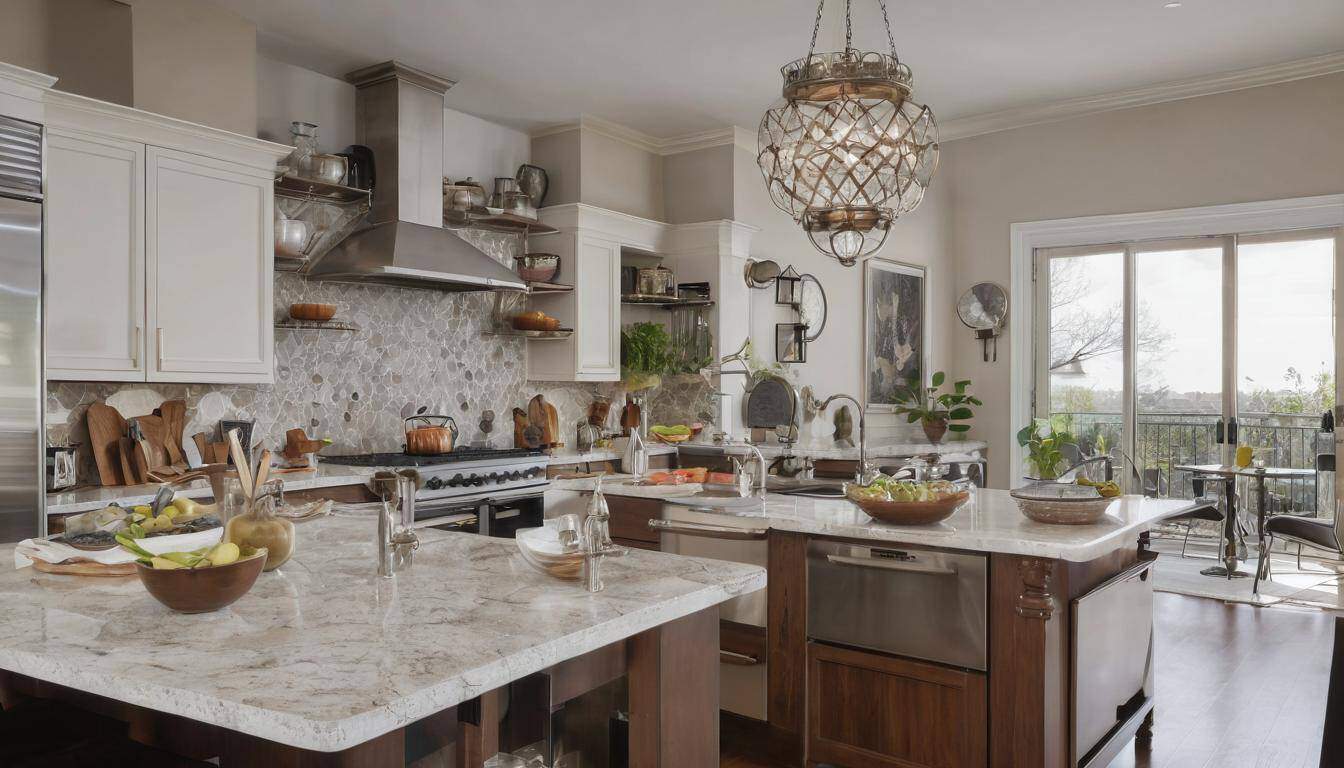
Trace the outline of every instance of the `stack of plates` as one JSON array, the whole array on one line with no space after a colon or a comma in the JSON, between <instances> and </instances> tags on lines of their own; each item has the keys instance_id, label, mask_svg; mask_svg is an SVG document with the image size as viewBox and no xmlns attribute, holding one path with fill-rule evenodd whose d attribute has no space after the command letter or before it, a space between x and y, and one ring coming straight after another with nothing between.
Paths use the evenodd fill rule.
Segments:
<instances>
[{"instance_id":1,"label":"stack of plates","mask_svg":"<svg viewBox=\"0 0 1344 768\"><path fill-rule=\"evenodd\" d=\"M541 527L518 530L515 540L524 559L533 566L555 577L566 579L577 579L581 576L583 564L583 554L579 548L568 549L561 544L559 536L560 530L554 521L548 521Z\"/></svg>"}]
</instances>

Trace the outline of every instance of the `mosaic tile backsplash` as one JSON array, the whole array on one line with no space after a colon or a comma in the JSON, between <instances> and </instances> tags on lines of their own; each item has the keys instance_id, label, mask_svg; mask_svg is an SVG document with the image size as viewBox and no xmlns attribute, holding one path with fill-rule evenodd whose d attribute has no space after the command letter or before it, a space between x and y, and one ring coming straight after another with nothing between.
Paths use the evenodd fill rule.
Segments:
<instances>
[{"instance_id":1,"label":"mosaic tile backsplash","mask_svg":"<svg viewBox=\"0 0 1344 768\"><path fill-rule=\"evenodd\" d=\"M403 413L422 406L455 417L463 443L484 442L502 446L512 444L512 412L540 391L557 409L564 441L574 443L574 428L596 393L624 402L618 384L527 382L524 341L483 334L489 327L494 299L492 294L457 294L385 286L311 283L294 274L276 274L274 306L281 317L292 302L330 302L338 307L337 318L358 325L360 333L278 330L275 337L276 376L273 385L220 385L148 383L50 382L47 391L48 436L54 442L86 442L84 411L90 403L103 399L127 417L148 414L165 399L181 398L187 402L189 420L184 434L213 433L220 418L256 420L254 434L271 446L282 446L286 430L302 425L313 436L333 439L329 453L401 450ZM649 404L654 422L709 421L711 389L699 379L680 377L656 391ZM513 236L471 232L463 236L507 264L517 245ZM97 476L90 454L81 449L79 472L85 481ZM496 413L492 432L481 432L482 414L488 410Z\"/></svg>"}]
</instances>

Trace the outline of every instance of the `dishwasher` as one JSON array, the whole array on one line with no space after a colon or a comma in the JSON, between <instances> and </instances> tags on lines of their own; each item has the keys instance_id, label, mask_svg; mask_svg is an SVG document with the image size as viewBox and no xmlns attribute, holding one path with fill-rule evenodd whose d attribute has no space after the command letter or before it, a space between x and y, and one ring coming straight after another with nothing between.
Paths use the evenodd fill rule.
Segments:
<instances>
[{"instance_id":1,"label":"dishwasher","mask_svg":"<svg viewBox=\"0 0 1344 768\"><path fill-rule=\"evenodd\" d=\"M807 635L812 639L981 671L987 670L987 558L983 555L905 546L884 547L833 541L811 540L807 549L808 608Z\"/></svg>"}]
</instances>

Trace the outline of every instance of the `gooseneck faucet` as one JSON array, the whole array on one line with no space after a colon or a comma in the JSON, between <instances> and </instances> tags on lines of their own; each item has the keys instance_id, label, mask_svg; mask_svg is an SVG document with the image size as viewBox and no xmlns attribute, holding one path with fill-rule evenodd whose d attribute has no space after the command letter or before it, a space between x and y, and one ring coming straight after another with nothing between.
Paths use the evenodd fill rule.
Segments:
<instances>
[{"instance_id":1,"label":"gooseneck faucet","mask_svg":"<svg viewBox=\"0 0 1344 768\"><path fill-rule=\"evenodd\" d=\"M758 472L756 477L754 490L762 491L766 490L766 486L768 466L760 449L755 444L744 441L739 443L724 443L725 449L743 448L755 454L755 458L758 468Z\"/></svg>"},{"instance_id":2,"label":"gooseneck faucet","mask_svg":"<svg viewBox=\"0 0 1344 768\"><path fill-rule=\"evenodd\" d=\"M864 406L853 396L842 393L836 393L822 401L814 401L815 410L822 412L834 401L838 399L848 400L854 404L858 412L859 436L859 461L854 480L861 485L867 485L873 482L877 475L876 470L868 463L866 448L866 416Z\"/></svg>"}]
</instances>

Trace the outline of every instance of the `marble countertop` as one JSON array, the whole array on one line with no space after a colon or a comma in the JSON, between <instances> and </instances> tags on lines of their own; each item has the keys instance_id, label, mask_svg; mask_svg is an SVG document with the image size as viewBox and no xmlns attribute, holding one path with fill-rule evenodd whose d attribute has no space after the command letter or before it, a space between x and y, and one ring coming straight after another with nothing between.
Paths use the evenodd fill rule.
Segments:
<instances>
[{"instance_id":1,"label":"marble countertop","mask_svg":"<svg viewBox=\"0 0 1344 768\"><path fill-rule=\"evenodd\" d=\"M524 564L513 541L424 528L412 569L391 580L375 576L375 518L366 515L330 517L298 525L296 555L282 569L262 575L253 590L227 609L205 615L174 614L150 597L138 580L45 575L26 569L0 572L0 669L309 750L335 751L351 747L537 671L765 586L765 570L754 566L639 551L603 563L604 592L590 594L578 582L553 579ZM0 563L12 560L12 544L0 547Z\"/></svg>"},{"instance_id":2,"label":"marble countertop","mask_svg":"<svg viewBox=\"0 0 1344 768\"><path fill-rule=\"evenodd\" d=\"M160 485L155 483L129 486L93 486L64 491L48 493L46 497L46 514L51 515L62 515L97 509L114 502L124 506L151 503ZM319 463L316 469L271 476L284 480L285 490L300 490L361 484L371 477L376 468L356 467ZM201 479L175 489L178 495L193 498L210 497L212 493L208 480Z\"/></svg>"},{"instance_id":3,"label":"marble countertop","mask_svg":"<svg viewBox=\"0 0 1344 768\"><path fill-rule=\"evenodd\" d=\"M624 450L608 449L596 449L584 452L565 447L556 450L550 454L550 464L568 464L604 461L619 461L624 455ZM677 453L676 446L650 441L645 445L648 455L662 455Z\"/></svg>"},{"instance_id":4,"label":"marble countertop","mask_svg":"<svg viewBox=\"0 0 1344 768\"><path fill-rule=\"evenodd\" d=\"M946 457L964 456L971 457L988 449L987 442L972 440L943 441L936 445L927 441L877 442L867 446L868 459L906 457L936 452ZM817 459L858 460L859 456L858 448L837 448L832 445L819 447L806 444L794 444L788 448L788 454L796 456L807 456ZM785 455L786 451L783 445L766 443L757 446L764 457L769 458ZM681 445L690 452L696 450L719 451L723 447L707 443L689 442Z\"/></svg>"},{"instance_id":5,"label":"marble countertop","mask_svg":"<svg viewBox=\"0 0 1344 768\"><path fill-rule=\"evenodd\" d=\"M759 497L759 503L725 509L716 509L714 513L761 520L766 527L798 533L940 547L961 550L1035 556L1083 563L1130 544L1155 523L1188 509L1192 502L1181 500L1151 499L1136 495L1121 496L1111 505L1104 520L1094 525L1054 525L1035 522L1023 516L1006 490L976 489L969 500L944 521L933 525L899 526L878 522L844 499L820 499L769 493ZM695 484L666 487L628 485L628 476L604 479L603 490L607 495L658 498L693 496L701 488ZM593 483L590 479L551 481L553 490L590 491Z\"/></svg>"}]
</instances>

